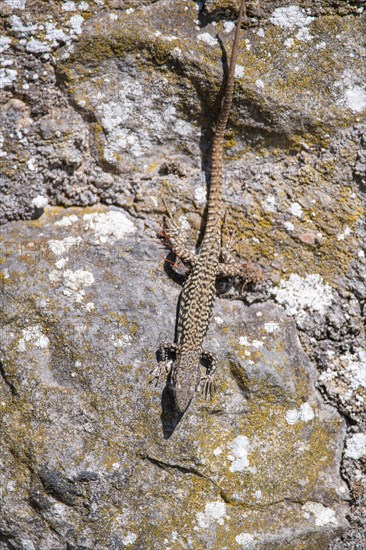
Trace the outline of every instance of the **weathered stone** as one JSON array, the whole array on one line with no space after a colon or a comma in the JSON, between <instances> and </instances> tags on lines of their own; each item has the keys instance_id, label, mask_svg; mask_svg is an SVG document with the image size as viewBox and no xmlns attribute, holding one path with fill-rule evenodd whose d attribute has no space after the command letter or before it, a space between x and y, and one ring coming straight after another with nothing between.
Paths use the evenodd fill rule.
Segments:
<instances>
[{"instance_id":1,"label":"weathered stone","mask_svg":"<svg viewBox=\"0 0 366 550\"><path fill-rule=\"evenodd\" d=\"M168 390L155 389L147 383L158 343L172 336L176 296L161 269L157 245L141 232L141 223L127 217L122 211L99 209L47 210L39 220L21 224L4 226L3 234L5 275L1 294L4 307L3 330L2 396L6 435L4 442L3 521L10 521L16 511L18 532L25 532L32 517L48 521L72 547L82 543L86 548L113 548L112 540L133 540L136 547L161 547L166 540L190 538L194 547L215 548L250 541L285 548L290 528L292 543L321 541L322 547L346 526L347 489L339 474L339 463L345 426L341 418L332 407L326 406L314 387L316 372L301 348L294 322L277 306L269 302L248 307L242 303L218 301L214 316L216 323L210 330L207 346L220 353L222 366L218 379L219 392L212 402L205 403L199 395L181 422L172 409ZM49 528L42 524L28 535L36 548L47 548L51 543ZM143 513L155 526L139 521Z\"/></svg>"},{"instance_id":2,"label":"weathered stone","mask_svg":"<svg viewBox=\"0 0 366 550\"><path fill-rule=\"evenodd\" d=\"M0 547L26 549L154 547L322 548L345 549L366 547L364 459L356 445L365 429L365 355L366 235L364 223L365 161L364 9L360 2L301 1L285 6L277 0L249 2L239 57L234 102L225 147L224 197L226 210L223 241L233 230L238 238L238 252L244 259L259 261L272 285L245 293L245 303L219 300L207 347L221 350L220 392L210 404L197 397L191 411L176 427L166 390L160 407L160 390L146 387L146 372L155 365L154 351L161 340L172 338L178 290L161 269L160 253L153 239L167 205L174 212L193 246L202 232L213 121L219 108L223 66L217 31L229 55L238 0L210 0L197 4L180 0L72 1L56 2L7 0L1 5L0 134L0 221L41 218L32 222L7 224L1 241L2 289L0 389L3 414L1 462L5 504L0 511ZM120 206L122 210L51 210L47 206L90 206L98 203ZM241 283L221 281L217 288L233 298L241 296ZM350 420L341 457L345 425L332 405ZM339 467L350 488L350 503L339 474ZM301 235L315 235L314 246L300 240Z\"/></svg>"}]
</instances>

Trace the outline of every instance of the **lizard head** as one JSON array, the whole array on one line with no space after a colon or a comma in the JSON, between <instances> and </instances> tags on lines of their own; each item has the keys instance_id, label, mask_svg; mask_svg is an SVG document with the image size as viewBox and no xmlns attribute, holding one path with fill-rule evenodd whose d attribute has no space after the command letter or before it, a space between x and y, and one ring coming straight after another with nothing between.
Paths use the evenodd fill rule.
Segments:
<instances>
[{"instance_id":1,"label":"lizard head","mask_svg":"<svg viewBox=\"0 0 366 550\"><path fill-rule=\"evenodd\" d=\"M177 359L172 370L172 386L176 409L179 413L183 414L191 403L200 381L200 363L199 358L196 353L182 353Z\"/></svg>"}]
</instances>

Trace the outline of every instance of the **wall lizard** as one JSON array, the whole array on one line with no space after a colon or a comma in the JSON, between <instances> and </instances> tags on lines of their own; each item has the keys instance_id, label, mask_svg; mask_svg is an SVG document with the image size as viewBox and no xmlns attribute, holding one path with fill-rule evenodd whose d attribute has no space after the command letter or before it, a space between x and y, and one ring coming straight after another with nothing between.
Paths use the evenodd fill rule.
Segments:
<instances>
[{"instance_id":1,"label":"wall lizard","mask_svg":"<svg viewBox=\"0 0 366 550\"><path fill-rule=\"evenodd\" d=\"M182 289L177 324L177 343L164 342L159 346L160 362L153 372L153 380L158 381L163 374L168 376L174 396L176 410L181 414L187 409L201 381L201 363L206 364L206 375L202 380L205 397L212 396L215 389L214 374L218 363L215 355L202 349L203 341L208 329L216 295L215 282L217 277L241 275L247 282L260 282L264 279L259 268L249 262L233 263L220 263L221 258L226 259L221 243L221 228L223 216L222 185L223 142L233 95L235 69L239 44L241 25L245 10L245 0L241 0L233 43L226 86L214 134L211 157L211 169L206 226L199 255L186 249L178 227L171 219L166 221L167 230L164 234L166 243L175 255L190 267L190 271ZM175 358L171 367L169 359L171 355Z\"/></svg>"}]
</instances>

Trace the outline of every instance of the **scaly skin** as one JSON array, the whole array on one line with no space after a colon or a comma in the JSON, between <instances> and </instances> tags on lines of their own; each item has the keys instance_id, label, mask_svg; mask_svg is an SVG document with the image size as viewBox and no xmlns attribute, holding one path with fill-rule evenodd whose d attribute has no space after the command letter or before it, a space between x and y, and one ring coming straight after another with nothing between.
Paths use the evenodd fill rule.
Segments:
<instances>
[{"instance_id":1,"label":"scaly skin","mask_svg":"<svg viewBox=\"0 0 366 550\"><path fill-rule=\"evenodd\" d=\"M205 395L212 395L214 390L213 375L216 367L214 355L203 351L202 345L209 326L216 294L215 283L217 276L244 275L247 281L258 282L262 280L261 271L248 261L237 264L220 264L221 246L221 229L223 208L222 199L222 164L224 135L232 102L234 83L234 76L240 37L240 29L245 7L245 0L243 0L240 6L231 56L227 83L213 140L211 174L208 203L208 210L206 227L199 256L186 250L179 235L179 230L173 221L168 224L168 233L163 233L167 246L192 268L183 286L178 316L177 337L178 344L163 343L159 348L163 358L161 365L156 368L154 379L159 380L161 373L169 375L168 352L174 352L175 358L170 374L170 379L175 401L176 410L180 413L186 411L201 381L201 362L203 358L208 364L204 387Z\"/></svg>"},{"instance_id":2,"label":"scaly skin","mask_svg":"<svg viewBox=\"0 0 366 550\"><path fill-rule=\"evenodd\" d=\"M238 50L241 24L246 1L242 1L240 7L232 49L228 79L224 97L222 103L214 137L212 151L212 166L208 204L208 214L206 227L200 253L193 265L182 291L178 323L178 335L180 347L173 365L171 375L172 385L176 408L181 414L187 409L196 391L201 379L200 368L203 340L207 332L212 315L212 311L216 295L215 284L218 269L221 246L222 196L222 163L224 135L231 106L234 86L234 76Z\"/></svg>"}]
</instances>

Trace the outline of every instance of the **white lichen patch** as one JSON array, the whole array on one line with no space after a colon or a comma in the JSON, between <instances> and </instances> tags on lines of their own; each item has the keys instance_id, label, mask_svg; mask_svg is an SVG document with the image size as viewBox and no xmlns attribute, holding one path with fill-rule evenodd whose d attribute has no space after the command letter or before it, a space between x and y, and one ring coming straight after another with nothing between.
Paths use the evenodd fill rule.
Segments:
<instances>
[{"instance_id":1,"label":"white lichen patch","mask_svg":"<svg viewBox=\"0 0 366 550\"><path fill-rule=\"evenodd\" d=\"M272 321L264 323L264 330L269 334L275 334L279 329L279 324L275 322Z\"/></svg>"},{"instance_id":2,"label":"white lichen patch","mask_svg":"<svg viewBox=\"0 0 366 550\"><path fill-rule=\"evenodd\" d=\"M264 344L263 342L259 340L254 340L250 341L247 339L248 338L244 336L239 338L239 344L245 346L251 346L257 349L261 348Z\"/></svg>"},{"instance_id":3,"label":"white lichen patch","mask_svg":"<svg viewBox=\"0 0 366 550\"><path fill-rule=\"evenodd\" d=\"M25 9L26 3L27 0L5 0L5 3L12 8L21 10Z\"/></svg>"},{"instance_id":4,"label":"white lichen patch","mask_svg":"<svg viewBox=\"0 0 366 550\"><path fill-rule=\"evenodd\" d=\"M366 88L363 81L364 81L363 75L349 69L345 69L339 80L334 83L334 87L338 95L337 103L342 106L346 107L355 113L360 113L366 109Z\"/></svg>"},{"instance_id":5,"label":"white lichen patch","mask_svg":"<svg viewBox=\"0 0 366 550\"><path fill-rule=\"evenodd\" d=\"M12 85L12 83L16 80L18 72L14 69L0 68L0 89L3 89Z\"/></svg>"},{"instance_id":6,"label":"white lichen patch","mask_svg":"<svg viewBox=\"0 0 366 550\"><path fill-rule=\"evenodd\" d=\"M43 334L40 326L38 324L22 330L22 337L18 343L18 351L22 352L26 351L27 345L28 343L34 346L39 348L44 349L48 348L49 344L49 340L47 336Z\"/></svg>"},{"instance_id":7,"label":"white lichen patch","mask_svg":"<svg viewBox=\"0 0 366 550\"><path fill-rule=\"evenodd\" d=\"M299 29L295 36L297 40L302 41L308 41L312 39L312 35L310 33L308 28L307 27L303 27Z\"/></svg>"},{"instance_id":8,"label":"white lichen patch","mask_svg":"<svg viewBox=\"0 0 366 550\"><path fill-rule=\"evenodd\" d=\"M303 422L308 422L313 419L315 415L313 410L309 403L305 402L300 407L300 420L305 421Z\"/></svg>"},{"instance_id":9,"label":"white lichen patch","mask_svg":"<svg viewBox=\"0 0 366 550\"><path fill-rule=\"evenodd\" d=\"M9 492L13 492L15 489L17 484L15 480L11 480L7 483L6 487Z\"/></svg>"},{"instance_id":10,"label":"white lichen patch","mask_svg":"<svg viewBox=\"0 0 366 550\"><path fill-rule=\"evenodd\" d=\"M286 46L288 48L292 47L294 44L294 39L290 37L288 38L284 41L284 46Z\"/></svg>"},{"instance_id":11,"label":"white lichen patch","mask_svg":"<svg viewBox=\"0 0 366 550\"><path fill-rule=\"evenodd\" d=\"M61 7L63 11L69 12L76 11L76 6L74 1L66 1L68 2L64 2Z\"/></svg>"},{"instance_id":12,"label":"white lichen patch","mask_svg":"<svg viewBox=\"0 0 366 550\"><path fill-rule=\"evenodd\" d=\"M9 37L1 35L0 38L0 53L2 53L9 48L10 44L11 44L11 40Z\"/></svg>"},{"instance_id":13,"label":"white lichen patch","mask_svg":"<svg viewBox=\"0 0 366 550\"><path fill-rule=\"evenodd\" d=\"M171 42L179 39L178 38L176 35L162 35L162 38L164 41Z\"/></svg>"},{"instance_id":14,"label":"white lichen patch","mask_svg":"<svg viewBox=\"0 0 366 550\"><path fill-rule=\"evenodd\" d=\"M323 41L319 43L315 46L317 50L322 50L326 49L327 45L328 44L324 41Z\"/></svg>"},{"instance_id":15,"label":"white lichen patch","mask_svg":"<svg viewBox=\"0 0 366 550\"><path fill-rule=\"evenodd\" d=\"M70 42L70 38L63 30L56 27L53 23L47 22L46 25L46 39L50 44L52 47L56 47L60 43L66 43Z\"/></svg>"},{"instance_id":16,"label":"white lichen patch","mask_svg":"<svg viewBox=\"0 0 366 550\"><path fill-rule=\"evenodd\" d=\"M62 284L62 293L72 299L77 303L82 303L85 296L85 289L94 284L94 277L92 273L84 269L80 269L75 271L69 269L62 272L55 270L51 271L49 275L50 282L57 282ZM89 311L89 305L85 308Z\"/></svg>"},{"instance_id":17,"label":"white lichen patch","mask_svg":"<svg viewBox=\"0 0 366 550\"><path fill-rule=\"evenodd\" d=\"M348 108L354 112L361 112L366 109L366 89L361 86L356 85L345 90L345 102Z\"/></svg>"},{"instance_id":18,"label":"white lichen patch","mask_svg":"<svg viewBox=\"0 0 366 550\"><path fill-rule=\"evenodd\" d=\"M236 79L239 78L243 78L245 73L245 69L244 67L240 65L236 65L235 68L235 72L234 74Z\"/></svg>"},{"instance_id":19,"label":"white lichen patch","mask_svg":"<svg viewBox=\"0 0 366 550\"><path fill-rule=\"evenodd\" d=\"M235 27L235 23L231 21L224 21L223 26L224 30L222 31L225 33L230 33Z\"/></svg>"},{"instance_id":20,"label":"white lichen patch","mask_svg":"<svg viewBox=\"0 0 366 550\"><path fill-rule=\"evenodd\" d=\"M203 186L199 186L194 189L194 200L197 205L198 206L202 206L206 203L207 195L207 191L205 187Z\"/></svg>"},{"instance_id":21,"label":"white lichen patch","mask_svg":"<svg viewBox=\"0 0 366 550\"><path fill-rule=\"evenodd\" d=\"M198 40L202 41L211 46L216 46L218 43L216 39L209 34L210 33L205 32L198 35L197 38Z\"/></svg>"},{"instance_id":22,"label":"white lichen patch","mask_svg":"<svg viewBox=\"0 0 366 550\"><path fill-rule=\"evenodd\" d=\"M284 222L283 223L283 224L286 230L290 232L294 231L294 224L292 222L286 221Z\"/></svg>"},{"instance_id":23,"label":"white lichen patch","mask_svg":"<svg viewBox=\"0 0 366 550\"><path fill-rule=\"evenodd\" d=\"M184 136L191 135L194 130L194 126L184 121L178 124L179 120L173 98L166 96L162 91L165 85L162 80L161 86L149 92L136 80L125 79L118 82L118 98L108 102L103 102L104 94L96 89L94 96L96 103L95 108L105 132L106 142L104 149L105 159L113 164L119 162L122 153L127 153L137 158L153 149L156 143L164 142L169 128ZM135 121L132 127L131 120Z\"/></svg>"},{"instance_id":24,"label":"white lichen patch","mask_svg":"<svg viewBox=\"0 0 366 550\"><path fill-rule=\"evenodd\" d=\"M180 228L184 231L189 231L191 228L191 226L186 216L183 215L178 218L178 223Z\"/></svg>"},{"instance_id":25,"label":"white lichen patch","mask_svg":"<svg viewBox=\"0 0 366 550\"><path fill-rule=\"evenodd\" d=\"M242 472L249 467L249 458L248 460L249 446L250 448L248 437L240 435L235 438L230 444L229 447L231 452L228 456L228 460L232 462L229 468L231 472Z\"/></svg>"},{"instance_id":26,"label":"white lichen patch","mask_svg":"<svg viewBox=\"0 0 366 550\"><path fill-rule=\"evenodd\" d=\"M31 202L32 206L41 209L45 208L48 204L48 198L44 196L40 195L37 195L37 196L33 198Z\"/></svg>"},{"instance_id":27,"label":"white lichen patch","mask_svg":"<svg viewBox=\"0 0 366 550\"><path fill-rule=\"evenodd\" d=\"M35 171L36 167L36 159L33 157L31 157L27 162L27 166L28 170L33 171ZM35 76L37 76L36 74Z\"/></svg>"},{"instance_id":28,"label":"white lichen patch","mask_svg":"<svg viewBox=\"0 0 366 550\"><path fill-rule=\"evenodd\" d=\"M343 366L345 375L349 382L352 389L356 391L359 387L366 388L366 350L361 348L356 348L353 354L348 352L340 357L339 362Z\"/></svg>"},{"instance_id":29,"label":"white lichen patch","mask_svg":"<svg viewBox=\"0 0 366 550\"><path fill-rule=\"evenodd\" d=\"M67 264L69 260L68 258L61 258L55 262L55 267L58 269L63 269Z\"/></svg>"},{"instance_id":30,"label":"white lichen patch","mask_svg":"<svg viewBox=\"0 0 366 550\"><path fill-rule=\"evenodd\" d=\"M291 409L286 412L286 419L287 423L291 425L296 423L297 422L299 418L299 414L297 409Z\"/></svg>"},{"instance_id":31,"label":"white lichen patch","mask_svg":"<svg viewBox=\"0 0 366 550\"><path fill-rule=\"evenodd\" d=\"M329 524L338 525L338 522L334 510L319 503L310 501L302 505L303 515L306 519L313 518L316 526L324 526Z\"/></svg>"},{"instance_id":32,"label":"white lichen patch","mask_svg":"<svg viewBox=\"0 0 366 550\"><path fill-rule=\"evenodd\" d=\"M337 240L339 241L343 241L344 239L352 234L352 230L347 226L345 226L343 233L337 234Z\"/></svg>"},{"instance_id":33,"label":"white lichen patch","mask_svg":"<svg viewBox=\"0 0 366 550\"><path fill-rule=\"evenodd\" d=\"M84 269L80 269L75 271L70 270L66 270L63 275L64 280L65 282L65 286L71 290L77 290L81 287L87 287L91 286L94 282L94 277L92 273Z\"/></svg>"},{"instance_id":34,"label":"white lichen patch","mask_svg":"<svg viewBox=\"0 0 366 550\"><path fill-rule=\"evenodd\" d=\"M49 240L48 245L50 249L55 255L56 257L60 257L69 252L72 247L77 246L81 244L82 240L80 236L74 237L75 236L70 236L63 239L57 240Z\"/></svg>"},{"instance_id":35,"label":"white lichen patch","mask_svg":"<svg viewBox=\"0 0 366 550\"><path fill-rule=\"evenodd\" d=\"M302 218L303 214L303 212L302 208L300 204L296 202L295 202L291 204L289 208L289 212L294 216L299 217L297 218Z\"/></svg>"},{"instance_id":36,"label":"white lichen patch","mask_svg":"<svg viewBox=\"0 0 366 550\"><path fill-rule=\"evenodd\" d=\"M281 281L280 285L272 290L275 297L276 301L284 307L287 314L296 316L298 320L304 316L304 314L317 312L318 313L324 315L334 300L332 288L323 282L323 278L317 274L312 274L308 275L304 278L292 273L288 280Z\"/></svg>"},{"instance_id":37,"label":"white lichen patch","mask_svg":"<svg viewBox=\"0 0 366 550\"><path fill-rule=\"evenodd\" d=\"M57 48L62 44L68 46L63 55L66 58L72 47L72 42L82 33L82 25L85 19L79 14L71 16L69 20L65 22L67 29L67 33L63 28L57 27L55 23L51 20L46 21L44 25L30 25L24 24L20 17L14 15L9 18L12 30L19 36L29 38L26 44L26 51L34 54L47 53ZM62 7L64 11L71 11L66 8L75 8L72 2L66 2Z\"/></svg>"},{"instance_id":38,"label":"white lichen patch","mask_svg":"<svg viewBox=\"0 0 366 550\"><path fill-rule=\"evenodd\" d=\"M277 200L275 196L273 195L268 195L264 201L262 203L263 209L268 212L275 212L277 209Z\"/></svg>"},{"instance_id":39,"label":"white lichen patch","mask_svg":"<svg viewBox=\"0 0 366 550\"><path fill-rule=\"evenodd\" d=\"M217 523L220 525L224 525L224 520L226 513L226 503L219 501L213 501L206 504L204 512L198 512L196 515L197 522L200 527L205 529L210 527L213 523Z\"/></svg>"},{"instance_id":40,"label":"white lichen patch","mask_svg":"<svg viewBox=\"0 0 366 550\"><path fill-rule=\"evenodd\" d=\"M125 238L127 235L132 234L136 231L136 226L127 216L124 212L114 210L104 213L100 213L84 214L83 219L86 230L92 231L94 234L96 242L102 244L114 244L117 240Z\"/></svg>"},{"instance_id":41,"label":"white lichen patch","mask_svg":"<svg viewBox=\"0 0 366 550\"><path fill-rule=\"evenodd\" d=\"M307 422L313 419L315 415L313 410L309 403L306 402L301 405L299 409L291 409L286 412L286 420L288 424L292 425L300 421Z\"/></svg>"},{"instance_id":42,"label":"white lichen patch","mask_svg":"<svg viewBox=\"0 0 366 550\"><path fill-rule=\"evenodd\" d=\"M345 457L357 460L366 455L366 433L356 433L351 436L347 441L347 443L344 455Z\"/></svg>"},{"instance_id":43,"label":"white lichen patch","mask_svg":"<svg viewBox=\"0 0 366 550\"><path fill-rule=\"evenodd\" d=\"M73 34L78 35L82 34L82 26L84 22L84 18L80 15L79 14L71 17L68 24L71 28Z\"/></svg>"},{"instance_id":44,"label":"white lichen patch","mask_svg":"<svg viewBox=\"0 0 366 550\"><path fill-rule=\"evenodd\" d=\"M62 291L64 295L74 298L75 302L79 303L83 301L85 294L85 288L90 287L94 282L94 277L92 273L84 269L80 269L75 271L69 270L64 271L62 275L63 283L64 287Z\"/></svg>"},{"instance_id":45,"label":"white lichen patch","mask_svg":"<svg viewBox=\"0 0 366 550\"><path fill-rule=\"evenodd\" d=\"M38 28L38 25L28 25L24 24L20 17L16 16L17 15L12 15L9 19L9 21L11 28L14 32L16 34L20 36L29 36L33 34Z\"/></svg>"},{"instance_id":46,"label":"white lichen patch","mask_svg":"<svg viewBox=\"0 0 366 550\"><path fill-rule=\"evenodd\" d=\"M126 345L130 345L132 341L132 338L130 334L124 333L124 334L120 332L117 334L112 334L111 339L113 344L115 348L122 348L126 346Z\"/></svg>"},{"instance_id":47,"label":"white lichen patch","mask_svg":"<svg viewBox=\"0 0 366 550\"><path fill-rule=\"evenodd\" d=\"M303 28L309 25L316 18L307 16L305 11L297 6L291 5L292 6L282 7L276 8L273 12L270 18L271 23L282 28L287 29L292 29Z\"/></svg>"},{"instance_id":48,"label":"white lichen patch","mask_svg":"<svg viewBox=\"0 0 366 550\"><path fill-rule=\"evenodd\" d=\"M215 448L213 452L214 456L216 456L216 457L221 455L223 451L221 447L216 447L218 448Z\"/></svg>"},{"instance_id":49,"label":"white lichen patch","mask_svg":"<svg viewBox=\"0 0 366 550\"><path fill-rule=\"evenodd\" d=\"M255 548L255 540L253 536L251 534L247 533L239 533L235 538L236 543L244 549L242 550L251 550Z\"/></svg>"},{"instance_id":50,"label":"white lichen patch","mask_svg":"<svg viewBox=\"0 0 366 550\"><path fill-rule=\"evenodd\" d=\"M63 216L60 220L56 221L54 225L65 227L68 227L72 225L76 222L78 221L78 216L77 216L73 214L68 216Z\"/></svg>"},{"instance_id":51,"label":"white lichen patch","mask_svg":"<svg viewBox=\"0 0 366 550\"><path fill-rule=\"evenodd\" d=\"M42 53L49 52L51 49L50 45L34 38L33 38L27 43L26 48L27 52L34 53Z\"/></svg>"},{"instance_id":52,"label":"white lichen patch","mask_svg":"<svg viewBox=\"0 0 366 550\"><path fill-rule=\"evenodd\" d=\"M129 532L122 540L122 544L125 546L134 545L137 539L137 535L135 533L131 532Z\"/></svg>"},{"instance_id":53,"label":"white lichen patch","mask_svg":"<svg viewBox=\"0 0 366 550\"><path fill-rule=\"evenodd\" d=\"M359 347L336 358L334 353L329 352L329 367L319 375L319 381L327 390L328 394L340 401L343 407L345 407L351 412L364 409L365 405L365 400L364 393L366 389L366 350Z\"/></svg>"}]
</instances>

